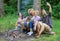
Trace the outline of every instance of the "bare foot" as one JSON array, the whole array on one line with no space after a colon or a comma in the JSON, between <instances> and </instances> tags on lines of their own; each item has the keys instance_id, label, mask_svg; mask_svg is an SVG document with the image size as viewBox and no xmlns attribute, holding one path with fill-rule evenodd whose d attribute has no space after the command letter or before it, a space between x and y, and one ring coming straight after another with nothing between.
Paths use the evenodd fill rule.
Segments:
<instances>
[{"instance_id":1,"label":"bare foot","mask_svg":"<svg viewBox=\"0 0 60 41\"><path fill-rule=\"evenodd\" d=\"M35 37L38 38L41 36L39 35L37 36Z\"/></svg>"}]
</instances>

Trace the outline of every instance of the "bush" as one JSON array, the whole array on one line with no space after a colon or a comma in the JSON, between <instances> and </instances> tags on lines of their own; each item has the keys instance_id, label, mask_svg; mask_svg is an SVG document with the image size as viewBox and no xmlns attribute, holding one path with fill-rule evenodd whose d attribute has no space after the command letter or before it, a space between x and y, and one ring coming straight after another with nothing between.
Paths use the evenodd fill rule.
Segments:
<instances>
[{"instance_id":1,"label":"bush","mask_svg":"<svg viewBox=\"0 0 60 41\"><path fill-rule=\"evenodd\" d=\"M46 9L48 12L48 9L46 5L46 2L48 2L52 5L53 11L52 16L53 14L53 17L60 19L60 0L41 0L41 7ZM4 4L5 2L4 6L6 15L7 14L15 14L13 13L17 12L17 0L4 0ZM33 7L33 0L21 0L20 4L21 2L21 9L20 9L23 15L27 16L28 15L27 12L29 8Z\"/></svg>"},{"instance_id":2,"label":"bush","mask_svg":"<svg viewBox=\"0 0 60 41\"><path fill-rule=\"evenodd\" d=\"M60 19L60 4L59 0L42 0L41 3L41 7L46 9L48 12L48 9L46 5L46 2L49 2L52 6L53 11L52 16L56 18Z\"/></svg>"},{"instance_id":3,"label":"bush","mask_svg":"<svg viewBox=\"0 0 60 41\"><path fill-rule=\"evenodd\" d=\"M53 16L59 19L60 19L60 3L57 4L59 5L53 6Z\"/></svg>"},{"instance_id":4,"label":"bush","mask_svg":"<svg viewBox=\"0 0 60 41\"><path fill-rule=\"evenodd\" d=\"M5 2L4 7L5 14L15 14L17 11L17 0L4 0L4 4Z\"/></svg>"}]
</instances>

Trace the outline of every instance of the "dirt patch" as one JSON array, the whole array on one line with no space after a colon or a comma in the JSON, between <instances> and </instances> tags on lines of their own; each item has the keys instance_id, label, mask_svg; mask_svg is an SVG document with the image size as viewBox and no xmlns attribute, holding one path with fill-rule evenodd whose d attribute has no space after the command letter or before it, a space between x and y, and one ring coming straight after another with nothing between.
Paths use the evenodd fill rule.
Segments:
<instances>
[{"instance_id":1,"label":"dirt patch","mask_svg":"<svg viewBox=\"0 0 60 41\"><path fill-rule=\"evenodd\" d=\"M24 33L20 34L22 36L18 38L19 39L12 37L14 36L9 36L5 35L8 33L4 32L6 33L0 33L0 40L3 41L31 41L35 39L36 38L32 35L33 36L28 36L25 34Z\"/></svg>"}]
</instances>

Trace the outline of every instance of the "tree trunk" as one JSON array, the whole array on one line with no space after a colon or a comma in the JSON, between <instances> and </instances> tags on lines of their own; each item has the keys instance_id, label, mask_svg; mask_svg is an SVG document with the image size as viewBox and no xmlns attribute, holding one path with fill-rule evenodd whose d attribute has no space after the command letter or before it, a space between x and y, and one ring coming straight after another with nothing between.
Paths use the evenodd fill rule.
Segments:
<instances>
[{"instance_id":1,"label":"tree trunk","mask_svg":"<svg viewBox=\"0 0 60 41\"><path fill-rule=\"evenodd\" d=\"M0 0L0 17L3 17L4 15L4 0Z\"/></svg>"},{"instance_id":2,"label":"tree trunk","mask_svg":"<svg viewBox=\"0 0 60 41\"><path fill-rule=\"evenodd\" d=\"M18 0L18 4L17 9L18 7L18 12L20 12L20 0Z\"/></svg>"},{"instance_id":3,"label":"tree trunk","mask_svg":"<svg viewBox=\"0 0 60 41\"><path fill-rule=\"evenodd\" d=\"M41 0L34 0L33 7L34 9L40 11L41 9Z\"/></svg>"}]
</instances>

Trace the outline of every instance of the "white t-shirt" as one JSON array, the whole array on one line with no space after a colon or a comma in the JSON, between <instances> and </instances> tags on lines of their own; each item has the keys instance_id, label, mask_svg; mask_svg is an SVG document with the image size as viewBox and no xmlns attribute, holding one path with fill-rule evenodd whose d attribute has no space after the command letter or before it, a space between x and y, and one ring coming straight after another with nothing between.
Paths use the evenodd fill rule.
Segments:
<instances>
[{"instance_id":1,"label":"white t-shirt","mask_svg":"<svg viewBox=\"0 0 60 41\"><path fill-rule=\"evenodd\" d=\"M30 19L34 21L34 23L42 18L39 16L34 16Z\"/></svg>"}]
</instances>

